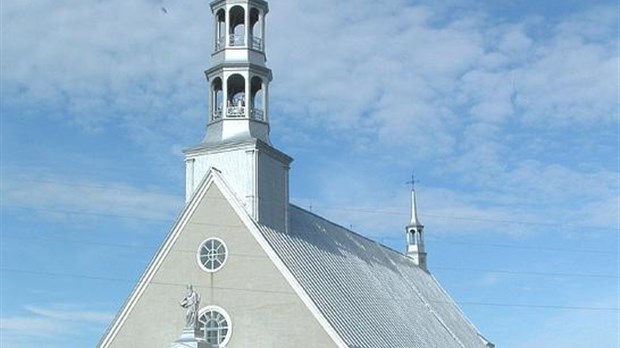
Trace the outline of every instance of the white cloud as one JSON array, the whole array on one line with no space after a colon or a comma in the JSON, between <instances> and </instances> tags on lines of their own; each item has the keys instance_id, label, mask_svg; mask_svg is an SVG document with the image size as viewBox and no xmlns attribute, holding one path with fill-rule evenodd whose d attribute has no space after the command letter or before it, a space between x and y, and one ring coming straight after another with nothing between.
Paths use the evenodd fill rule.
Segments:
<instances>
[{"instance_id":1,"label":"white cloud","mask_svg":"<svg viewBox=\"0 0 620 348\"><path fill-rule=\"evenodd\" d=\"M593 230L591 235L613 235L616 231L618 206L617 175L607 171L584 173L564 166L544 164L532 161L510 169L494 169L482 168L481 173L469 175L479 181L471 184L473 191L467 187L463 188L436 187L430 184L423 184L418 190L419 214L431 235L462 234L487 234L511 236L516 238L531 237L543 232L556 231L559 237L583 229ZM344 164L325 164L314 178L320 183L306 182L312 193L306 197L295 195L293 200L305 208L312 206L315 211L345 226L352 225L354 229L374 238L398 238L409 218L409 196L401 180L399 185L383 181L386 176L377 174L379 164L365 168L352 160ZM465 167L473 165L469 162Z\"/></svg>"},{"instance_id":2,"label":"white cloud","mask_svg":"<svg viewBox=\"0 0 620 348\"><path fill-rule=\"evenodd\" d=\"M275 71L271 101L279 127L300 134L320 130L355 148L377 143L387 149L396 148L419 160L440 156L459 161L462 151L481 151L475 148L458 149L460 140L468 137L466 123L487 122L499 125L499 133L510 132L509 119L534 132L546 127L583 125L593 121L611 122L616 108L615 82L617 59L614 17L605 6L550 23L538 18L519 18L507 23L489 19L483 12L446 15L446 9L438 5L412 5L402 1L386 2L359 0L336 5L333 1L288 1L274 5L269 15L268 50L269 64ZM186 144L199 139L184 136L200 134L187 125L204 123L206 85L200 71L209 65L210 15L207 4L168 5L168 13L162 13L160 4L149 1L65 2L67 1L25 1L16 6L5 4L3 11L3 92L17 109L33 112L31 105L38 105L57 117L67 117L85 129L98 130L108 125L119 125L131 138L156 154L164 143ZM489 148L500 141L481 134L476 148Z\"/></svg>"},{"instance_id":3,"label":"white cloud","mask_svg":"<svg viewBox=\"0 0 620 348\"><path fill-rule=\"evenodd\" d=\"M577 348L584 347L612 347L620 343L617 325L617 311L609 310L598 311L594 310L565 310L549 316L538 331L513 339L513 348L537 346ZM575 307L617 308L618 304L617 297L601 297L596 299L575 303Z\"/></svg>"},{"instance_id":4,"label":"white cloud","mask_svg":"<svg viewBox=\"0 0 620 348\"><path fill-rule=\"evenodd\" d=\"M52 337L60 333L64 332L69 329L65 324L53 319L41 317L23 316L13 316L5 317L3 316L0 320L0 328L3 332L3 334L16 335L22 335L46 337Z\"/></svg>"},{"instance_id":5,"label":"white cloud","mask_svg":"<svg viewBox=\"0 0 620 348\"><path fill-rule=\"evenodd\" d=\"M88 310L76 309L75 306L59 306L48 308L37 306L28 305L24 308L31 313L46 318L62 321L85 322L91 323L106 324L110 322L114 316L112 313L106 312Z\"/></svg>"},{"instance_id":6,"label":"white cloud","mask_svg":"<svg viewBox=\"0 0 620 348\"><path fill-rule=\"evenodd\" d=\"M409 173L412 166L426 171L420 192L421 216L430 233L501 233L519 236L534 230L506 220L598 227L608 230L617 223L618 192L615 162L597 147L617 148L597 135L617 124L617 6L603 6L551 20L542 17L504 18L440 4L415 5L405 1L352 0L347 2L294 0L271 3L267 32L268 66L275 71L270 93L273 137L307 155L327 157L315 171L318 190L297 197L338 222L375 237L401 238L407 218L408 194L394 172ZM2 4L2 121L27 117L48 117L75 125L84 132L109 132L110 138L125 137L169 163L180 148L200 139L206 117L206 85L202 72L209 65L211 17L207 1L167 3L168 14L161 11L161 1L110 1L26 0ZM28 177L2 177L2 204L37 210L47 218L66 219L65 211L168 220L180 209L182 197L126 182L89 180L71 176ZM25 334L35 325L39 335L51 335L69 330L80 320L101 324L107 315L86 309L30 306L28 316L2 317L2 329ZM562 345L545 335L525 343L552 346ZM573 315L564 337L582 329ZM563 318L548 327L548 331L558 330ZM339 155L323 150L337 144ZM590 344L586 330L578 342Z\"/></svg>"},{"instance_id":7,"label":"white cloud","mask_svg":"<svg viewBox=\"0 0 620 348\"><path fill-rule=\"evenodd\" d=\"M553 158L548 150L552 145L566 152L596 146L597 138L589 137L567 149L560 134L582 127L593 130L607 129L616 119L617 39L614 34L617 16L611 7L598 7L551 21L536 17L494 19L482 11L453 12L439 5L414 5L401 1L382 2L365 0L343 3L321 0L274 3L268 18L268 64L274 71L271 96L275 134L290 147L305 148L332 144L397 171L424 164L435 177L462 187L446 193L429 185L429 214L493 220L565 221L567 215L574 223L610 227L616 205L609 204L616 190L616 176L607 163L586 171L572 162L604 161L587 152L569 162ZM197 140L202 130L188 124L204 124L206 84L200 71L208 66L210 15L207 3L169 4L167 15L152 1L67 2L46 0L3 5L3 100L10 100L10 106L34 113L38 107L60 119L68 119L88 131L117 128L149 152L169 159L179 148ZM173 215L181 199L120 183L105 183L105 187L96 188L97 182L76 180L77 188L42 182L25 185L4 185L5 203L47 209L56 208L157 219ZM403 207L402 188L389 187L384 195L368 189L386 185L364 175L363 165L341 166L348 154L326 161L322 195L314 197L316 206L345 206L377 209L375 202L383 206ZM387 219L352 214L340 217L367 231L381 231ZM444 221L439 228L449 230L457 227ZM349 187L355 179L360 187Z\"/></svg>"},{"instance_id":8,"label":"white cloud","mask_svg":"<svg viewBox=\"0 0 620 348\"><path fill-rule=\"evenodd\" d=\"M182 205L183 200L182 196L136 187L126 183L108 182L102 182L72 177L56 178L36 178L25 176L4 178L2 188L2 205L6 208L20 208L31 209L41 216L56 219L64 219L68 216L75 218L74 214L78 214L82 218L86 218L90 215L104 215L124 219L171 220Z\"/></svg>"},{"instance_id":9,"label":"white cloud","mask_svg":"<svg viewBox=\"0 0 620 348\"><path fill-rule=\"evenodd\" d=\"M113 314L108 312L89 310L80 305L55 304L44 307L29 305L22 307L26 314L7 316L3 315L0 319L0 342L3 346L20 347L25 347L29 344L53 344L59 341L72 341L68 337L92 332L92 328L109 323L113 319Z\"/></svg>"},{"instance_id":10,"label":"white cloud","mask_svg":"<svg viewBox=\"0 0 620 348\"><path fill-rule=\"evenodd\" d=\"M23 1L3 4L2 18L3 26L2 60L3 102L7 107L6 117L42 116L37 113L44 108L45 114L60 120L67 119L87 131L101 131L107 127L114 126L121 129L137 142L149 146L156 146L162 138L173 138L186 131L182 120L200 119L204 79L201 75L208 53L208 44L201 45L208 6L192 2L185 3L181 6L171 5L167 14L160 11L161 6L151 1L79 1ZM148 133L156 129L158 134Z\"/></svg>"}]
</instances>

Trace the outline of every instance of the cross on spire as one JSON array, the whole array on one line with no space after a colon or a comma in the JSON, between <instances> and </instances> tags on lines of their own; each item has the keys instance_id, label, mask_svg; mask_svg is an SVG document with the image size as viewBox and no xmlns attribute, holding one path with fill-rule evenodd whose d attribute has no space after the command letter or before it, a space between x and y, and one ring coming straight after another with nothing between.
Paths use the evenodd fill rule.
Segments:
<instances>
[{"instance_id":1,"label":"cross on spire","mask_svg":"<svg viewBox=\"0 0 620 348\"><path fill-rule=\"evenodd\" d=\"M421 181L415 179L415 173L416 172L412 171L411 178L411 180L406 182L405 184L410 184L411 186L411 190L414 191L415 191L415 184Z\"/></svg>"}]
</instances>

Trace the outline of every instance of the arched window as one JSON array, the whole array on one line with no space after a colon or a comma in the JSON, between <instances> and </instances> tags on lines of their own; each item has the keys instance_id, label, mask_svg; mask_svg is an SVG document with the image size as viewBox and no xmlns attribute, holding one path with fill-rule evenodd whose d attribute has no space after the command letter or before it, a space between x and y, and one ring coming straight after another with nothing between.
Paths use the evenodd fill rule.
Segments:
<instances>
[{"instance_id":1,"label":"arched window","mask_svg":"<svg viewBox=\"0 0 620 348\"><path fill-rule=\"evenodd\" d=\"M222 8L216 12L215 43L215 50L217 51L225 48L225 12Z\"/></svg>"},{"instance_id":2,"label":"arched window","mask_svg":"<svg viewBox=\"0 0 620 348\"><path fill-rule=\"evenodd\" d=\"M226 312L222 308L215 306L208 306L202 310L198 319L199 325L199 332L202 337L210 347L225 347L229 340L231 335L231 323L230 318Z\"/></svg>"},{"instance_id":3,"label":"arched window","mask_svg":"<svg viewBox=\"0 0 620 348\"><path fill-rule=\"evenodd\" d=\"M251 80L251 117L258 120L264 120L264 100L263 83L260 77L255 76Z\"/></svg>"},{"instance_id":4,"label":"arched window","mask_svg":"<svg viewBox=\"0 0 620 348\"><path fill-rule=\"evenodd\" d=\"M212 112L211 119L214 120L222 118L223 108L223 91L222 82L221 78L218 77L213 80L212 87L212 91L211 104Z\"/></svg>"},{"instance_id":5,"label":"arched window","mask_svg":"<svg viewBox=\"0 0 620 348\"><path fill-rule=\"evenodd\" d=\"M239 6L235 6L230 9L229 18L230 23L229 26L229 46L245 46L245 11L243 7Z\"/></svg>"},{"instance_id":6,"label":"arched window","mask_svg":"<svg viewBox=\"0 0 620 348\"><path fill-rule=\"evenodd\" d=\"M246 117L245 84L245 80L243 76L239 74L233 74L228 78L227 83L227 94L228 98L227 103L227 117Z\"/></svg>"},{"instance_id":7,"label":"arched window","mask_svg":"<svg viewBox=\"0 0 620 348\"><path fill-rule=\"evenodd\" d=\"M409 241L408 242L413 245L417 245L416 229L412 229L408 231L410 232L409 233L408 237Z\"/></svg>"},{"instance_id":8,"label":"arched window","mask_svg":"<svg viewBox=\"0 0 620 348\"><path fill-rule=\"evenodd\" d=\"M262 34L262 26L260 12L257 8L252 8L250 11L250 35L251 39L250 44L250 48L258 50L263 50L262 39L263 35Z\"/></svg>"}]
</instances>

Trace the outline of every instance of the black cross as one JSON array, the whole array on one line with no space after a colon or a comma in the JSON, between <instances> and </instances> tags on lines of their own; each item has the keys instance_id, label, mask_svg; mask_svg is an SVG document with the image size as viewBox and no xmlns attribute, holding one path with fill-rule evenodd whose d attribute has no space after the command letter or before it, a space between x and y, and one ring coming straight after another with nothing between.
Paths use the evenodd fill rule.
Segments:
<instances>
[{"instance_id":1,"label":"black cross","mask_svg":"<svg viewBox=\"0 0 620 348\"><path fill-rule=\"evenodd\" d=\"M421 181L415 179L415 172L412 172L411 179L411 180L406 182L406 184L410 184L412 188L412 191L416 190L415 189L415 184Z\"/></svg>"}]
</instances>

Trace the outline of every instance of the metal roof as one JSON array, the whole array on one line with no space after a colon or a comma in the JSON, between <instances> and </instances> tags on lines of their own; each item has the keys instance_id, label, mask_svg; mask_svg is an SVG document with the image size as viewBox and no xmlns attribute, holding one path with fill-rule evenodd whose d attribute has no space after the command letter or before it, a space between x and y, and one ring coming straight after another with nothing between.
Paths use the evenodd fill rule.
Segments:
<instances>
[{"instance_id":1,"label":"metal roof","mask_svg":"<svg viewBox=\"0 0 620 348\"><path fill-rule=\"evenodd\" d=\"M486 347L478 331L468 320L431 274L418 267L408 258L402 254L298 207L290 205L290 231L287 233L260 226L261 232L319 309L350 348L360 348L439 347L443 348L460 347Z\"/></svg>"}]
</instances>

